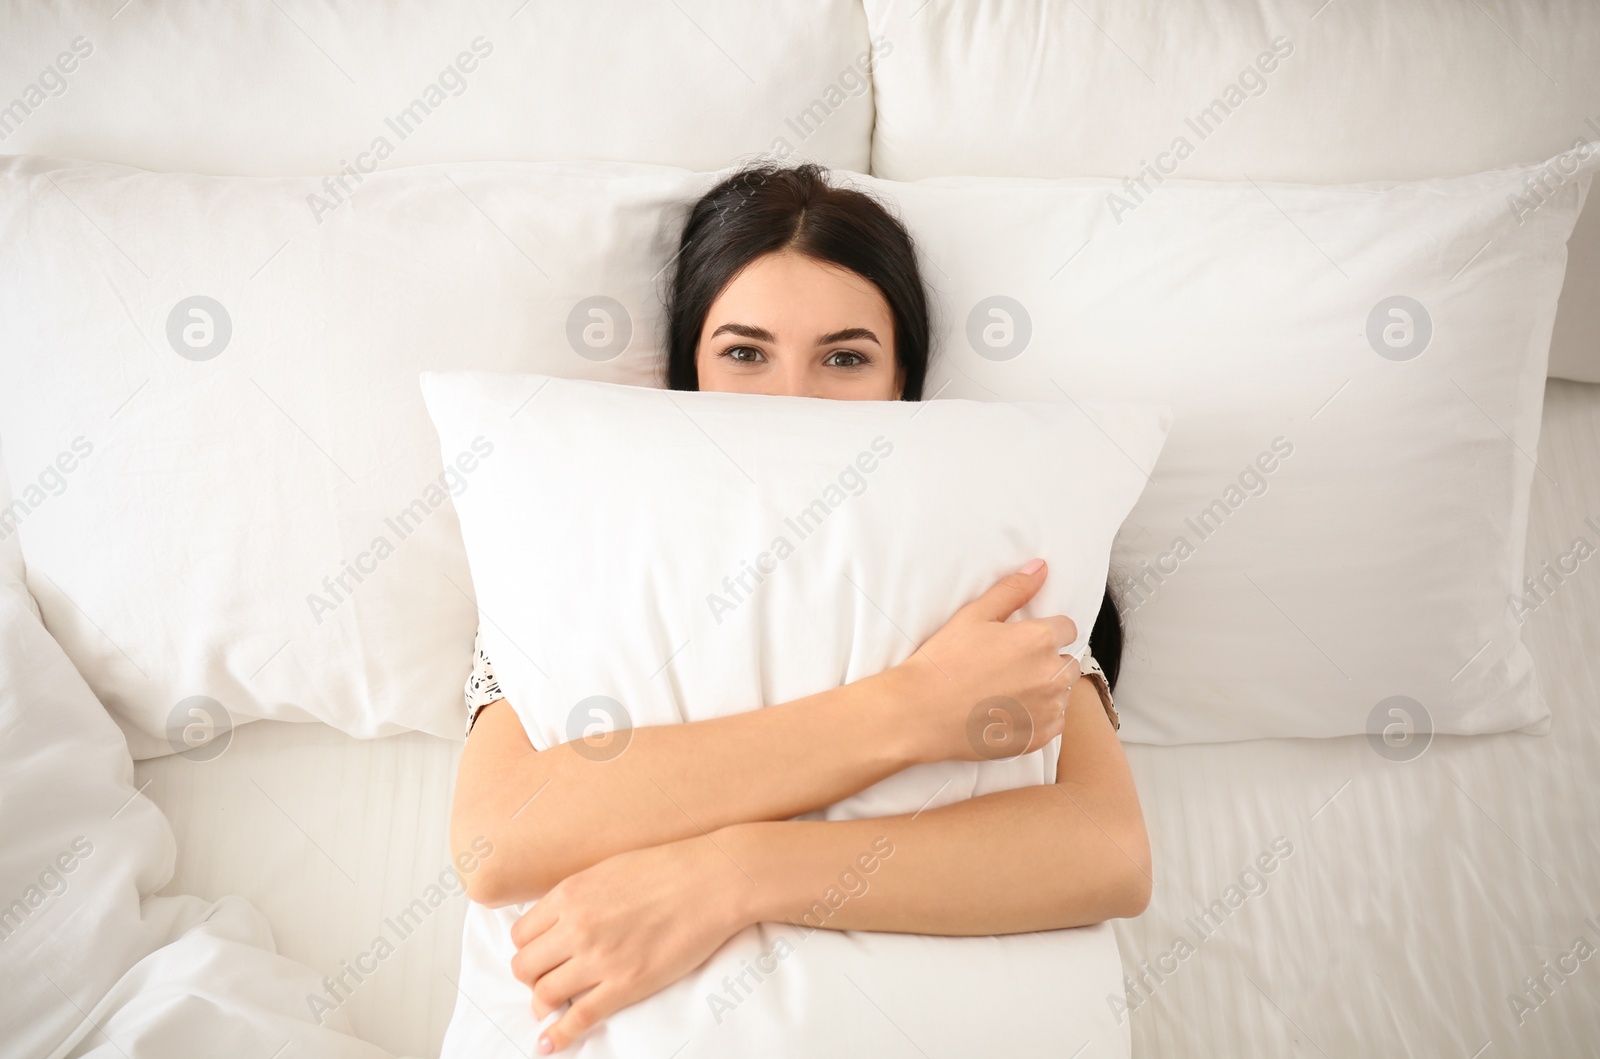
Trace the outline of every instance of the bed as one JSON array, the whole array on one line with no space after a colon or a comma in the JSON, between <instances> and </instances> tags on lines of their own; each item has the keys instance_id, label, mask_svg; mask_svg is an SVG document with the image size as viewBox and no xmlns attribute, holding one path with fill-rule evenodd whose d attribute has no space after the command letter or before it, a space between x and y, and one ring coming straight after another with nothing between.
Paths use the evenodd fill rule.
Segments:
<instances>
[{"instance_id":1,"label":"bed","mask_svg":"<svg viewBox=\"0 0 1600 1059\"><path fill-rule=\"evenodd\" d=\"M1182 747L1129 746L1157 865L1155 897L1143 917L1113 922L1128 978L1127 1001L1135 1055L1351 1054L1379 1047L1391 1054L1586 1054L1600 1035L1600 1016L1581 972L1518 1025L1506 998L1529 995L1523 981L1582 935L1594 939L1592 897L1600 868L1590 836L1600 829L1600 804L1584 774L1600 756L1600 670L1591 644L1600 620L1600 583L1576 578L1530 626L1529 635L1555 714L1550 736L1441 737L1417 762L1403 768L1374 755L1365 738L1257 741ZM405 903L438 870L458 746L415 733L360 743L324 726L261 722L238 730L231 771L211 770L176 756L139 763L139 780L172 821L180 851L170 893L242 894L269 916L282 953L326 969L366 948L382 914ZM425 1054L441 1037L454 1005L461 905L428 922L407 946L403 973L386 975L353 1001L352 1018L363 1035L398 1054ZM1541 459L1563 485L1580 482L1576 495L1550 488L1537 492L1532 534L1535 555L1558 554L1600 501L1600 390L1556 379L1548 390ZM1239 878L1281 836L1294 850L1257 886ZM1223 897L1230 885L1254 891L1235 909ZM1178 939L1187 939L1195 951L1180 960ZM1225 911L1198 918L1221 899Z\"/></svg>"},{"instance_id":2,"label":"bed","mask_svg":"<svg viewBox=\"0 0 1600 1059\"><path fill-rule=\"evenodd\" d=\"M12 114L0 151L233 176L308 175L336 169L431 76L436 57L483 35L494 47L419 131L396 164L585 158L710 170L785 142L838 167L907 181L939 176L1124 177L1277 33L1294 53L1184 165L1183 177L1321 183L1433 178L1540 160L1600 129L1600 21L1576 0L1501 7L1439 1L1397 11L1361 5L1207 2L1159 14L1154 5L935 4L791 0L758 17L727 4L596 5L580 16L536 1L460 8L238 5L227 10L136 2L123 8L6 3L0 65L26 73L81 35L93 45L40 104ZM1546 578L1520 628L1551 716L1547 734L1435 735L1419 757L1393 761L1369 735L1126 745L1152 840L1155 892L1144 916L1111 922L1125 978L1102 999L1134 1055L1594 1055L1600 1047L1600 972L1587 955L1600 945L1600 781L1600 559L1586 556L1600 540L1600 212L1590 202L1573 232L1551 347L1528 518L1525 575ZM359 738L322 722L264 719L234 728L223 764L170 753L136 756L131 781L166 817L176 844L160 897L243 898L265 918L275 952L323 977L355 962L448 864L447 821L460 741L423 730ZM435 1056L456 1003L464 903L453 899L419 922L339 1010L373 1054ZM114 1054L114 1041L89 1035L59 1054ZM1182 712L1183 701L1118 703L1123 710ZM907 1042L904 1054L942 1054L927 1040ZM1118 1054L1113 1041L1078 1054Z\"/></svg>"}]
</instances>

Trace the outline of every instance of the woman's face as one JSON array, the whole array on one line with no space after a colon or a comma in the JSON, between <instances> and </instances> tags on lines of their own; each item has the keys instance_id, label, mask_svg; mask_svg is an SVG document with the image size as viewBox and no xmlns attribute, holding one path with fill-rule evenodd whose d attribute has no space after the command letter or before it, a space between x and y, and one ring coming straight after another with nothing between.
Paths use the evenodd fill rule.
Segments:
<instances>
[{"instance_id":1,"label":"woman's face","mask_svg":"<svg viewBox=\"0 0 1600 1059\"><path fill-rule=\"evenodd\" d=\"M777 251L755 259L724 288L707 313L695 356L700 390L859 400L895 400L900 394L904 381L897 365L892 314L878 287L854 272L790 251Z\"/></svg>"}]
</instances>

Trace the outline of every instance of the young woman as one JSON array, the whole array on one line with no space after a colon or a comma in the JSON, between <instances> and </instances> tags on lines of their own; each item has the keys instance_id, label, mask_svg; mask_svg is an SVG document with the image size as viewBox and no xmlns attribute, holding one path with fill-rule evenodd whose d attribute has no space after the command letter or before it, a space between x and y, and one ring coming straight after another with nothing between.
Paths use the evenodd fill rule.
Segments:
<instances>
[{"instance_id":1,"label":"young woman","mask_svg":"<svg viewBox=\"0 0 1600 1059\"><path fill-rule=\"evenodd\" d=\"M794 922L876 836L887 835L895 853L867 893L842 905L827 928L954 935L997 934L1062 928L1141 914L1150 900L1151 864L1147 835L1110 700L1121 655L1121 627L1108 591L1081 665L1058 653L1078 635L1066 616L1008 621L1049 576L1036 557L961 609L905 662L873 677L797 700L718 719L636 730L622 755L598 762L565 744L537 753L494 682L492 667L480 648L467 689L469 735L460 763L450 830L455 853L487 838L495 851L466 882L470 899L490 907L538 901L515 925L513 973L531 987L533 1011L541 1018L570 999L573 1006L539 1038L539 1052L557 1051L611 1013L655 993L693 969L745 926L762 921ZM865 400L921 400L931 329L910 234L869 195L829 184L825 169L756 164L719 183L695 205L683 234L669 293L666 385L675 388ZM1028 752L1062 735L1055 784L990 794L912 815L862 821L795 821L916 763L980 757L965 735L973 705L995 694L1016 698L1031 717Z\"/></svg>"}]
</instances>

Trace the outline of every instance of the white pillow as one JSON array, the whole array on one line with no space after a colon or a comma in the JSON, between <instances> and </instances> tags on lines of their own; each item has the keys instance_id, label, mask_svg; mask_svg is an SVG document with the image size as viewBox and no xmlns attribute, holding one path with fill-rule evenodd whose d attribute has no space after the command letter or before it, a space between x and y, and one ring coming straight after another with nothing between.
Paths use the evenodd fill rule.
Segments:
<instances>
[{"instance_id":1,"label":"white pillow","mask_svg":"<svg viewBox=\"0 0 1600 1059\"><path fill-rule=\"evenodd\" d=\"M1334 187L1170 180L1136 203L1120 180L955 177L864 184L894 200L918 240L946 322L928 386L952 396L1053 399L1063 386L1089 399L1166 401L1176 416L1169 445L1112 552L1130 636L1118 690L1126 741L1167 743L1391 733L1398 715L1414 733L1545 732L1550 720L1516 614L1549 343L1570 233L1599 151L1571 152L1542 164L1450 179ZM1518 212L1507 201L1554 173L1539 209Z\"/></svg>"},{"instance_id":2,"label":"white pillow","mask_svg":"<svg viewBox=\"0 0 1600 1059\"><path fill-rule=\"evenodd\" d=\"M871 33L894 41L894 55L874 70L873 174L902 181L944 176L1195 178L1328 184L1459 175L1536 161L1600 133L1600 23L1591 0L1541 0L1500 10L1475 3L1395 3L1361 6L1311 0L1200 0L1183 4L1074 3L1028 0L979 5L925 4L918 0L864 0ZM1589 209L1577 227L1548 374L1600 383L1600 208ZM1375 56L1402 55L1405 61L1373 61Z\"/></svg>"},{"instance_id":3,"label":"white pillow","mask_svg":"<svg viewBox=\"0 0 1600 1059\"><path fill-rule=\"evenodd\" d=\"M1149 406L1045 403L843 401L706 392L674 392L538 375L423 373L422 390L446 453L482 437L494 450L473 487L456 498L496 676L536 748L567 742L586 726L639 727L710 718L801 697L881 671L903 660L963 605L1036 554L1052 564L1045 585L1019 616L1065 613L1079 625L1074 655L1087 639L1103 594L1111 539L1158 455L1169 423L1165 409ZM1126 1054L1128 1040L1102 999L1120 988L1120 966L1108 923L1094 927L1015 937L956 938L822 931L802 940L772 923L744 930L680 983L612 1018L588 1055L629 1054L629 1046L697 1036L694 1055L839 1055L843 1035L897 1034L862 1005L839 970L847 970L911 1038L974 1054L1039 1054L1091 1036L1103 1050ZM491 910L472 904L468 912L459 1002L445 1053L484 1055L534 1027L526 990L509 974L509 928L526 905ZM917 765L809 817L829 819L879 817L1053 780L1059 737L1043 749L1008 760ZM723 993L722 977L776 946L781 935L803 954L745 1002L761 1008L717 1023L706 997ZM748 569L765 571L749 592L724 582ZM972 1019L971 1012L1009 1012L1003 1019Z\"/></svg>"},{"instance_id":4,"label":"white pillow","mask_svg":"<svg viewBox=\"0 0 1600 1059\"><path fill-rule=\"evenodd\" d=\"M48 627L125 730L136 759L186 747L184 700L202 694L224 705L223 726L257 717L323 721L357 737L414 729L459 739L475 619L464 552L448 495L475 479L470 448L441 460L414 381L424 367L518 368L644 384L658 375L659 272L674 252L683 213L716 174L614 163L477 163L380 173L366 179L352 205L313 222L305 207L319 180L198 177L23 156L0 159L0 451L19 505L0 511L0 532L13 523Z\"/></svg>"},{"instance_id":5,"label":"white pillow","mask_svg":"<svg viewBox=\"0 0 1600 1059\"><path fill-rule=\"evenodd\" d=\"M335 0L299 7L270 0L241 0L207 8L180 0L144 0L107 9L91 0L3 0L0 69L7 70L0 139L4 151L119 162L149 169L223 174L316 175L359 185L375 168L477 160L611 159L713 169L761 152L865 170L872 129L871 56L864 15L857 0L774 0L756 7L734 0L639 5L633 1L463 0L459 2Z\"/></svg>"}]
</instances>

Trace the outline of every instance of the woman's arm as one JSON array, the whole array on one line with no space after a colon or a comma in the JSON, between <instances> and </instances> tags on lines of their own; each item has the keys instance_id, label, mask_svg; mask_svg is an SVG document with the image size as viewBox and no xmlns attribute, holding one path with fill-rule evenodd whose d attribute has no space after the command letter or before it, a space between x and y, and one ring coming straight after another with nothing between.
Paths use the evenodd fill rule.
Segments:
<instances>
[{"instance_id":1,"label":"woman's arm","mask_svg":"<svg viewBox=\"0 0 1600 1059\"><path fill-rule=\"evenodd\" d=\"M611 759L583 755L582 744L567 743L542 751L534 750L516 714L503 699L483 707L461 757L452 814L452 850L468 850L474 839L488 838L494 851L466 881L469 898L491 908L538 898L563 878L616 853L691 837L704 837L738 821L789 818L848 796L913 763L909 740L891 704L893 677L881 675L769 708L706 721L632 729L625 751Z\"/></svg>"},{"instance_id":2,"label":"woman's arm","mask_svg":"<svg viewBox=\"0 0 1600 1059\"><path fill-rule=\"evenodd\" d=\"M531 987L534 1012L541 1018L575 996L571 1007L542 1037L557 1051L615 1011L651 995L697 967L730 937L753 922L784 921L812 927L961 935L999 934L1067 927L1141 914L1151 892L1150 851L1127 761L1091 681L1079 680L1072 690L1055 784L995 793L916 814L850 821L749 823L608 859L558 884L513 926L513 974Z\"/></svg>"},{"instance_id":3,"label":"woman's arm","mask_svg":"<svg viewBox=\"0 0 1600 1059\"><path fill-rule=\"evenodd\" d=\"M1063 615L1015 622L1006 620L1042 586L1048 571L1042 565L1002 577L990 590L963 607L904 663L868 678L783 704L712 720L633 729L621 754L598 754L579 741L536 752L504 699L483 707L459 762L451 826L452 853L463 854L487 838L494 851L466 881L471 900L492 907L539 898L561 880L616 854L696 837L715 845L721 829L740 822L783 820L837 802L914 763L955 758L977 759L982 749L968 743L968 718L984 699L1003 694L1021 704L1030 722L1018 752L1042 746L1060 731L1067 690L1079 674L1076 662L1057 653L1077 637L1075 625Z\"/></svg>"},{"instance_id":4,"label":"woman's arm","mask_svg":"<svg viewBox=\"0 0 1600 1059\"><path fill-rule=\"evenodd\" d=\"M1080 680L1074 685L1054 784L997 792L911 815L849 821L776 821L733 825L711 836L741 871L720 873L739 912L736 924L777 921L827 928L953 935L987 935L1063 928L1142 914L1152 889L1151 858L1147 834L1128 764L1092 681Z\"/></svg>"}]
</instances>

